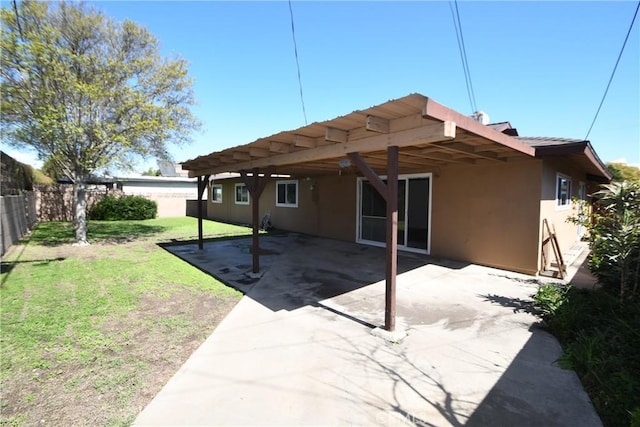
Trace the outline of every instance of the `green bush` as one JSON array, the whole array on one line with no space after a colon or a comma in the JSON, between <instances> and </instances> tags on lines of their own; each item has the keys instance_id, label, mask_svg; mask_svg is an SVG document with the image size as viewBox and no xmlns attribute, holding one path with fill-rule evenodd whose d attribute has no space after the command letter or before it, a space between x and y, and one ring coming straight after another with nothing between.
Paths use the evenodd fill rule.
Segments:
<instances>
[{"instance_id":1,"label":"green bush","mask_svg":"<svg viewBox=\"0 0 640 427\"><path fill-rule=\"evenodd\" d=\"M119 197L108 195L94 205L89 214L89 219L94 220L106 220L110 221L125 220L142 220L155 218L157 213L157 202L147 199L141 196L125 196Z\"/></svg>"},{"instance_id":2,"label":"green bush","mask_svg":"<svg viewBox=\"0 0 640 427\"><path fill-rule=\"evenodd\" d=\"M570 221L585 226L589 232L589 241L591 252L589 267L592 273L597 277L600 284L606 289L617 294L621 302L627 299L634 299L639 296L640 260L640 181L624 181L603 185L601 190L594 194L595 199L594 212L591 216L581 215L571 217Z\"/></svg>"}]
</instances>

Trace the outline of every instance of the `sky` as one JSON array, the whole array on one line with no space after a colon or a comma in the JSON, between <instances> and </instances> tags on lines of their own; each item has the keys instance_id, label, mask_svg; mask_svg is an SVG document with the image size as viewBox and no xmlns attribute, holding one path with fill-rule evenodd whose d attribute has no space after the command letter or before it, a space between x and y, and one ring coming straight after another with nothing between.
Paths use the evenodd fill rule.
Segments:
<instances>
[{"instance_id":1,"label":"sky","mask_svg":"<svg viewBox=\"0 0 640 427\"><path fill-rule=\"evenodd\" d=\"M488 114L491 122L509 121L521 136L585 138L605 90L638 3L629 1L517 2L458 1L458 8L477 108ZM299 88L288 2L146 1L96 1L90 3L118 22L127 18L145 27L160 40L162 55L184 57L188 62L197 104L192 111L204 125L201 132L194 134L191 145L170 149L175 160L179 162L305 125ZM449 1L376 2L292 1L294 23L307 123L322 121L418 92L467 116L472 114ZM640 15L635 22L606 99L588 138L603 161L623 161L640 167ZM156 164L150 159L140 165L140 171Z\"/></svg>"}]
</instances>

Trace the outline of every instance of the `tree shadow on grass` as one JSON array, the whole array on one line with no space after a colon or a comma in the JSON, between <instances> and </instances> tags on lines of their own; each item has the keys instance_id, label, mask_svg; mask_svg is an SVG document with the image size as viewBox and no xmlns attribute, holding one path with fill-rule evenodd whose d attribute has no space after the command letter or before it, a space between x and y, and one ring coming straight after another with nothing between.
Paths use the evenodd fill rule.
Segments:
<instances>
[{"instance_id":1,"label":"tree shadow on grass","mask_svg":"<svg viewBox=\"0 0 640 427\"><path fill-rule=\"evenodd\" d=\"M133 241L139 238L146 237L161 233L169 229L163 226L142 224L140 221L89 221L87 235L90 242L100 243L104 242L113 243L121 243ZM30 236L27 237L22 241L31 244L46 246L58 246L72 244L75 242L75 231L72 223L68 222L44 222L39 224Z\"/></svg>"}]
</instances>

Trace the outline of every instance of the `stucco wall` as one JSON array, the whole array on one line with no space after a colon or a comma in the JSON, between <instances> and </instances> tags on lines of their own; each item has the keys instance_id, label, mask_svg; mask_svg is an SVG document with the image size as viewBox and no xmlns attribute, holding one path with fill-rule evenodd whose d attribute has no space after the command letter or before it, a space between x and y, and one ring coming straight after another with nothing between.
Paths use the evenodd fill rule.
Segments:
<instances>
[{"instance_id":1,"label":"stucco wall","mask_svg":"<svg viewBox=\"0 0 640 427\"><path fill-rule=\"evenodd\" d=\"M186 194L190 196L188 198L197 199L197 182L193 181L189 182L169 182L165 181L159 182L155 182L135 181L131 180L129 181L122 181L120 184L124 193L133 195L153 193L170 194Z\"/></svg>"},{"instance_id":2,"label":"stucco wall","mask_svg":"<svg viewBox=\"0 0 640 427\"><path fill-rule=\"evenodd\" d=\"M538 268L538 248L540 207L538 197L541 191L542 162L534 159L519 161L443 168L439 174L434 174L432 206L432 234L431 251L432 255L462 260L536 275Z\"/></svg>"},{"instance_id":3,"label":"stucco wall","mask_svg":"<svg viewBox=\"0 0 640 427\"><path fill-rule=\"evenodd\" d=\"M566 162L562 162L552 159L546 159L544 163L541 194L541 223L543 219L547 219L550 225L555 227L557 237L561 251L565 251L578 241L578 229L577 225L567 222L567 217L577 214L576 206L573 202L569 208L558 208L556 205L556 182L557 174L560 173L571 178L571 197L578 197L579 182L584 182L588 185L585 172L575 168L571 168L567 166ZM542 242L542 235L547 236L541 224L540 236L540 242ZM587 195L595 189L587 187Z\"/></svg>"},{"instance_id":4,"label":"stucco wall","mask_svg":"<svg viewBox=\"0 0 640 427\"><path fill-rule=\"evenodd\" d=\"M276 180L271 180L265 188L260 200L260 218L271 211L271 221L273 226L280 229L305 233L342 240L353 241L355 237L355 218L356 176L345 176L341 177L337 176L314 177L308 180L304 178L290 178L298 180L298 208L276 206ZM237 179L215 182L223 187L222 203L213 203L209 194L207 204L207 214L209 219L237 223L251 223L251 205L241 205L235 203L235 184L243 181Z\"/></svg>"},{"instance_id":5,"label":"stucco wall","mask_svg":"<svg viewBox=\"0 0 640 427\"><path fill-rule=\"evenodd\" d=\"M150 181L130 179L121 181L119 184L124 194L142 196L157 202L158 206L158 217L178 217L186 215L188 199L197 199L197 183L192 180L188 182L182 181L178 181L172 182L168 179L159 178L156 180Z\"/></svg>"},{"instance_id":6,"label":"stucco wall","mask_svg":"<svg viewBox=\"0 0 640 427\"><path fill-rule=\"evenodd\" d=\"M532 274L538 273L539 249L541 176L543 167L541 160L532 159L522 161L443 168L432 176L432 225L431 255L461 260ZM355 242L357 181L356 175L340 176L334 175L307 179L299 178L298 208L275 207L275 181L269 182L260 200L260 217L271 211L273 225L277 228ZM209 194L207 205L208 217L215 220L249 224L251 220L251 205L235 205L235 185L241 180L226 180L215 183L223 186L223 203L212 203Z\"/></svg>"}]
</instances>

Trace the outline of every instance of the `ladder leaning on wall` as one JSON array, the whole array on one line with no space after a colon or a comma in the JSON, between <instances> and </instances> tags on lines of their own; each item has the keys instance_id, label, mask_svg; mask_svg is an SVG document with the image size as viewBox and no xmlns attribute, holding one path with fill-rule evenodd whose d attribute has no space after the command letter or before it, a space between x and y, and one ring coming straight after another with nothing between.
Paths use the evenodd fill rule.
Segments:
<instances>
[{"instance_id":1,"label":"ladder leaning on wall","mask_svg":"<svg viewBox=\"0 0 640 427\"><path fill-rule=\"evenodd\" d=\"M550 275L554 277L558 277L564 279L567 273L567 268L563 258L557 238L555 228L553 225L550 226L546 218L543 221L543 232L542 251L543 271L541 274L546 275ZM545 250L546 245L551 245L552 251L555 259L548 262ZM558 269L557 271L547 270L547 266ZM547 236L545 239L545 232L546 231Z\"/></svg>"}]
</instances>

